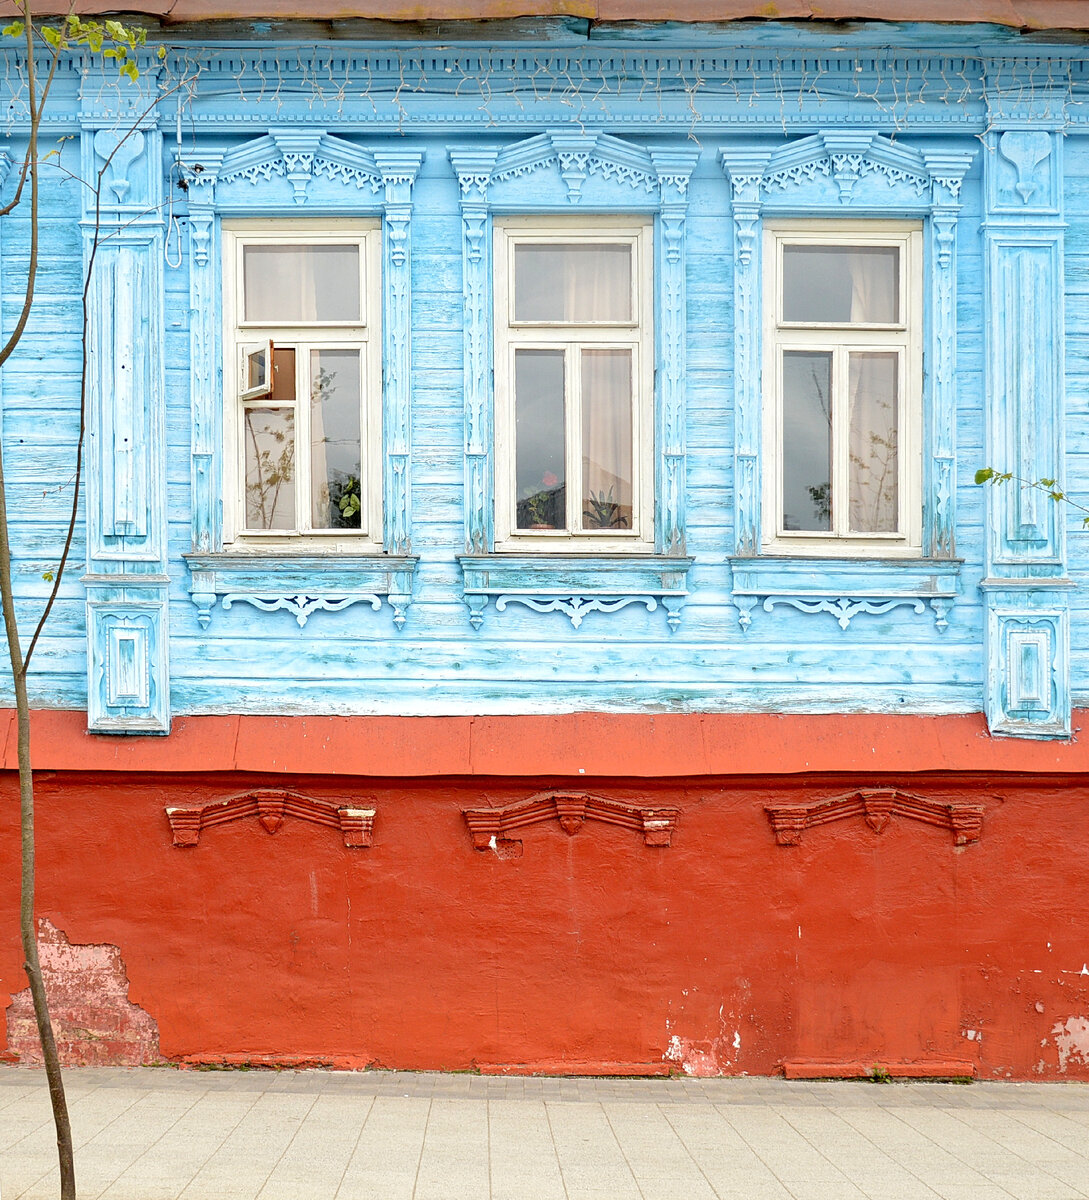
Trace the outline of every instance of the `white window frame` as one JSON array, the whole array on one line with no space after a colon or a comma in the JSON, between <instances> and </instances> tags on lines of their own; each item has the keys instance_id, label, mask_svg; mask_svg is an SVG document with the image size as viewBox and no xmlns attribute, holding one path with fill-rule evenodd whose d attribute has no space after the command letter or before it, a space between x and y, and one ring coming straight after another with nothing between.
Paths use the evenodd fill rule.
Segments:
<instances>
[{"instance_id":1,"label":"white window frame","mask_svg":"<svg viewBox=\"0 0 1089 1200\"><path fill-rule=\"evenodd\" d=\"M581 215L577 219L545 216L496 217L494 224L494 375L495 551L502 552L613 553L654 553L654 262L652 217L597 217ZM528 531L516 528L517 503L513 372L516 349L567 349L568 357L577 361L580 350L585 347L632 350L633 415L632 446L633 478L632 528L626 530ZM632 321L625 323L582 323L516 322L514 318L514 246L550 244L629 244L632 248ZM581 425L576 370L566 372L565 451L568 476L567 501L568 524L581 504Z\"/></svg>"},{"instance_id":2,"label":"white window frame","mask_svg":"<svg viewBox=\"0 0 1089 1200\"><path fill-rule=\"evenodd\" d=\"M377 219L321 219L223 220L224 359L223 380L224 481L223 538L225 547L238 550L271 550L282 548L320 552L346 551L364 553L381 549L383 524L381 269L381 223ZM361 354L361 520L359 530L321 530L310 528L309 357L312 350L357 348ZM295 487L295 530L253 530L245 528L245 489L244 410L255 402L247 393L244 371L246 353L269 343L296 348ZM361 273L360 322L301 322L290 326L243 321L243 250L252 245L332 245L358 244ZM283 407L283 402L268 401L268 407Z\"/></svg>"},{"instance_id":3,"label":"white window frame","mask_svg":"<svg viewBox=\"0 0 1089 1200\"><path fill-rule=\"evenodd\" d=\"M764 325L764 438L763 551L772 554L872 557L918 557L922 554L923 410L923 222L855 219L830 220L766 220L764 226L763 263ZM848 443L849 407L835 399L844 394L848 354L852 351L895 352L900 356L898 428L898 531L890 534L852 533L844 525L831 532L782 529L783 464L782 352L789 351L830 351L833 355L833 512L845 512L849 488ZM900 252L900 322L891 324L784 322L783 247L790 245L820 246L897 247Z\"/></svg>"}]
</instances>

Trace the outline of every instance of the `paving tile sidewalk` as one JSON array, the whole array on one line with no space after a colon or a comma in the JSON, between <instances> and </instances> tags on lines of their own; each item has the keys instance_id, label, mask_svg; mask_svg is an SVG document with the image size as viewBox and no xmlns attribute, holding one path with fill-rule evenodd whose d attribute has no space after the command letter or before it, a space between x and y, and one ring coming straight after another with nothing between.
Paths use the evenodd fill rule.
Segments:
<instances>
[{"instance_id":1,"label":"paving tile sidewalk","mask_svg":"<svg viewBox=\"0 0 1089 1200\"><path fill-rule=\"evenodd\" d=\"M1089 1084L917 1084L812 1083L762 1079L692 1080L543 1079L373 1072L206 1072L165 1069L84 1069L66 1073L82 1200L430 1200L1089 1200ZM54 1200L58 1193L54 1138L43 1074L0 1066L0 1200Z\"/></svg>"}]
</instances>

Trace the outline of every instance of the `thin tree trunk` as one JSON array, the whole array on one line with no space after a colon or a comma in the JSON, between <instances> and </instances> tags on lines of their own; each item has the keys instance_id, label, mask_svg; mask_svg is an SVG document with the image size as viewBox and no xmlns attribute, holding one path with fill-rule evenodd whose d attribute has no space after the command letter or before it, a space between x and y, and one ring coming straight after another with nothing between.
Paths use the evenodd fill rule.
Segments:
<instances>
[{"instance_id":1,"label":"thin tree trunk","mask_svg":"<svg viewBox=\"0 0 1089 1200\"><path fill-rule=\"evenodd\" d=\"M62 1200L76 1200L74 1160L70 1121L40 963L35 916L35 837L34 784L30 753L31 736L29 702L26 683L26 664L22 652L15 610L2 444L0 440L0 601L8 645L18 724L18 765L20 788L21 845L21 887L20 926L25 964L45 1066L56 1132ZM38 99L35 76L33 29L28 3L25 7L28 97L31 122L28 151L30 183L30 249L26 293L20 319L2 352L5 361L23 334L33 298L38 257L39 223L38 130L48 88Z\"/></svg>"},{"instance_id":2,"label":"thin tree trunk","mask_svg":"<svg viewBox=\"0 0 1089 1200\"><path fill-rule=\"evenodd\" d=\"M55 1040L50 1018L39 958L35 921L35 855L34 788L30 751L30 712L19 635L15 616L2 451L0 446L0 593L14 684L18 727L18 757L21 827L21 891L20 924L25 963L44 1060L57 1138L62 1200L76 1200L74 1162L71 1129Z\"/></svg>"}]
</instances>

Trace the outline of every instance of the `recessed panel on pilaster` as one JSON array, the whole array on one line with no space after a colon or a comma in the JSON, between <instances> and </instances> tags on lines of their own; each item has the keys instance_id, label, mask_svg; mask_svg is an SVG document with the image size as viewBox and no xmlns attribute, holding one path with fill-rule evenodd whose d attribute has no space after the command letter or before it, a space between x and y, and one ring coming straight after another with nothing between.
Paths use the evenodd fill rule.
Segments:
<instances>
[{"instance_id":1,"label":"recessed panel on pilaster","mask_svg":"<svg viewBox=\"0 0 1089 1200\"><path fill-rule=\"evenodd\" d=\"M1046 597L1036 597L1032 608L1026 596L999 593L988 597L986 652L988 671L986 710L991 732L1026 737L1067 737L1071 736L1069 662L1069 610L1064 596L1054 593Z\"/></svg>"},{"instance_id":2,"label":"recessed panel on pilaster","mask_svg":"<svg viewBox=\"0 0 1089 1200\"><path fill-rule=\"evenodd\" d=\"M141 599L133 599L129 590L88 582L88 727L91 732L126 733L167 733L170 727L169 683L165 629L166 622L165 583L140 589Z\"/></svg>"}]
</instances>

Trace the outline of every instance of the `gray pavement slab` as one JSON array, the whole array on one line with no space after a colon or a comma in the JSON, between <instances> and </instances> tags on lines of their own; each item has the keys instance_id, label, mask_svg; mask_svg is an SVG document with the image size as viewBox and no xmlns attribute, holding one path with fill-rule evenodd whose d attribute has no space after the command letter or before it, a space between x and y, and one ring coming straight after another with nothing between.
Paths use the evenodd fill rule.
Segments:
<instances>
[{"instance_id":1,"label":"gray pavement slab","mask_svg":"<svg viewBox=\"0 0 1089 1200\"><path fill-rule=\"evenodd\" d=\"M823 1083L761 1079L552 1079L386 1072L252 1071L91 1068L66 1072L81 1200L1089 1200L1089 1084ZM43 1073L0 1066L0 1200L53 1200L58 1194L54 1133Z\"/></svg>"}]
</instances>

